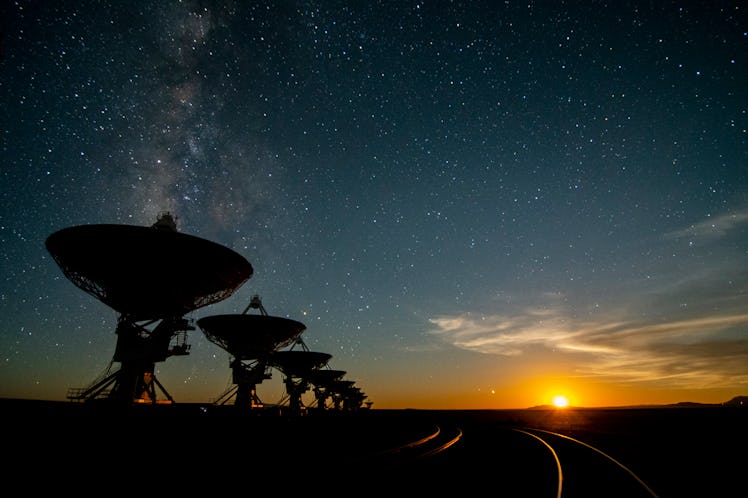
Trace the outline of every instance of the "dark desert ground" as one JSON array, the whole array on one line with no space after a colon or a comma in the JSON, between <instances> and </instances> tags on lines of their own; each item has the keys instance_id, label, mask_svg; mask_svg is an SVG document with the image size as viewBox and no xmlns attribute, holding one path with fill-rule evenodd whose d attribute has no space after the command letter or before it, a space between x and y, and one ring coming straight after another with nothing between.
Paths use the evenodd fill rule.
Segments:
<instances>
[{"instance_id":1,"label":"dark desert ground","mask_svg":"<svg viewBox=\"0 0 748 498\"><path fill-rule=\"evenodd\" d=\"M5 423L6 484L22 484L28 492L45 489L51 481L69 489L85 489L87 494L131 489L146 492L210 489L219 492L227 490L291 490L293 486L316 495L347 495L368 489L395 489L403 483L396 469L376 466L369 457L386 449L422 437L434 427L459 427L465 437L454 446L467 445L468 438L512 428L539 428L571 436L605 452L636 474L660 497L707 496L738 496L746 487L745 479L748 409L738 402L715 405L689 404L646 407L552 409L546 406L519 410L393 410L363 409L352 412L327 411L292 417L272 410L237 413L232 407L194 404L116 407L105 404L3 399L1 404ZM498 447L486 454L441 460L440 465L419 474L419 479L436 480L467 489L469 482L486 478L513 449ZM499 496L517 496L500 493L502 482L492 482ZM533 479L534 469L526 468L526 479Z\"/></svg>"}]
</instances>

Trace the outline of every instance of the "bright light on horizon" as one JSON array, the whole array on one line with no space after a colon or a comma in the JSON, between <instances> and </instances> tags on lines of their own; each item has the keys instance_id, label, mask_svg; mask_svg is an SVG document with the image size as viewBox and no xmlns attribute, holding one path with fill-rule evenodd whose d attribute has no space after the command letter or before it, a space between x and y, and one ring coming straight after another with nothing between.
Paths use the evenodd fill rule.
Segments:
<instances>
[{"instance_id":1,"label":"bright light on horizon","mask_svg":"<svg viewBox=\"0 0 748 498\"><path fill-rule=\"evenodd\" d=\"M568 398L562 395L556 395L553 399L553 405L558 408L563 408L568 406L569 404Z\"/></svg>"}]
</instances>

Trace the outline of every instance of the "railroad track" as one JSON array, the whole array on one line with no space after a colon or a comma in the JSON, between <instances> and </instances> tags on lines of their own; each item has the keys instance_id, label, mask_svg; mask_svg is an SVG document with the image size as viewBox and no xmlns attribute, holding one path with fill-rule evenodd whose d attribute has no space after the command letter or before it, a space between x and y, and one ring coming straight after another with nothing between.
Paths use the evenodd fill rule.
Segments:
<instances>
[{"instance_id":1,"label":"railroad track","mask_svg":"<svg viewBox=\"0 0 748 498\"><path fill-rule=\"evenodd\" d=\"M437 456L459 442L463 434L461 429L457 427L451 427L446 430L442 430L440 426L435 426L433 430L429 434L422 438L389 448L377 453L373 457L375 463L391 465L404 465Z\"/></svg>"},{"instance_id":2,"label":"railroad track","mask_svg":"<svg viewBox=\"0 0 748 498\"><path fill-rule=\"evenodd\" d=\"M629 468L603 451L577 439L562 434L540 429L513 429L517 432L535 439L546 448L556 463L557 475L557 485L556 498L569 498L598 496L636 498L660 498L653 490Z\"/></svg>"},{"instance_id":3,"label":"railroad track","mask_svg":"<svg viewBox=\"0 0 748 498\"><path fill-rule=\"evenodd\" d=\"M375 453L357 467L373 476L382 475L387 488L395 484L401 489L415 489L438 496L450 490L466 493L495 489L501 495L546 498L600 498L661 498L630 469L610 455L580 440L558 433L532 428L502 428L497 430L484 427L462 429L451 425L435 425L427 434Z\"/></svg>"}]
</instances>

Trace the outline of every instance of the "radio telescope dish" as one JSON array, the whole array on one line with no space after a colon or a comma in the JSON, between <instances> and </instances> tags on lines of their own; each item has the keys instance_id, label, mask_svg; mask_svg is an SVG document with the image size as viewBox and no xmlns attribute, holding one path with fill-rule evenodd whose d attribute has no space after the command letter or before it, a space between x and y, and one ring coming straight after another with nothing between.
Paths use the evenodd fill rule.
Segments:
<instances>
[{"instance_id":1,"label":"radio telescope dish","mask_svg":"<svg viewBox=\"0 0 748 498\"><path fill-rule=\"evenodd\" d=\"M289 350L287 351L276 351L270 357L270 362L285 374L292 377L300 377L309 380L308 376L311 372L325 366L332 356L332 354L302 350Z\"/></svg>"},{"instance_id":2,"label":"radio telescope dish","mask_svg":"<svg viewBox=\"0 0 748 498\"><path fill-rule=\"evenodd\" d=\"M343 380L335 380L330 383L326 390L328 395L332 395L335 408L347 411L355 411L361 408L363 402L367 397L359 388L354 386L355 381Z\"/></svg>"},{"instance_id":3,"label":"radio telescope dish","mask_svg":"<svg viewBox=\"0 0 748 498\"><path fill-rule=\"evenodd\" d=\"M267 356L276 349L285 347L293 343L306 328L305 324L287 318L265 315L235 314L225 314L204 317L197 320L198 325L210 341L216 344L236 358L242 360L255 359Z\"/></svg>"},{"instance_id":4,"label":"radio telescope dish","mask_svg":"<svg viewBox=\"0 0 748 498\"><path fill-rule=\"evenodd\" d=\"M313 352L306 349L302 341L298 343L304 346L304 350L295 350L277 351L271 354L269 361L271 365L278 369L285 375L284 382L289 399L289 408L293 414L301 414L304 408L302 401L302 395L310 388L310 381L309 376L315 371L326 365L332 356L331 354L319 352Z\"/></svg>"},{"instance_id":5,"label":"radio telescope dish","mask_svg":"<svg viewBox=\"0 0 748 498\"><path fill-rule=\"evenodd\" d=\"M196 309L225 299L251 277L253 269L249 262L233 250L208 240L178 232L170 227L104 224L67 227L47 237L46 247L67 278L80 288L120 313L142 320L161 318L165 316L180 316Z\"/></svg>"},{"instance_id":6,"label":"radio telescope dish","mask_svg":"<svg viewBox=\"0 0 748 498\"><path fill-rule=\"evenodd\" d=\"M330 391L338 393L344 393L349 392L353 387L356 381L346 380L335 380L328 384L328 387Z\"/></svg>"},{"instance_id":7,"label":"radio telescope dish","mask_svg":"<svg viewBox=\"0 0 748 498\"><path fill-rule=\"evenodd\" d=\"M186 313L226 298L252 276L253 268L245 258L228 248L204 239L177 232L175 217L166 211L151 227L108 224L72 226L55 232L46 239L46 247L67 278L78 287L112 308L120 314L116 328L117 344L111 364L120 362L120 368L112 372L108 371L86 388L71 390L68 399L89 401L103 398L125 403L157 403L156 388L160 388L171 403L172 398L155 376L155 364L175 355L188 355L190 346L186 341L187 332L195 329L191 321L183 317Z\"/></svg>"},{"instance_id":8,"label":"radio telescope dish","mask_svg":"<svg viewBox=\"0 0 748 498\"><path fill-rule=\"evenodd\" d=\"M344 376L346 372L341 370L336 370L325 368L310 370L306 375L307 379L314 385L314 392L317 410L321 411L326 409L327 400L333 393L327 388L331 383L340 379Z\"/></svg>"},{"instance_id":9,"label":"radio telescope dish","mask_svg":"<svg viewBox=\"0 0 748 498\"><path fill-rule=\"evenodd\" d=\"M266 379L271 378L268 358L275 350L289 345L297 340L306 327L303 323L287 318L268 315L259 296L255 294L243 314L229 314L209 316L199 319L197 323L208 339L228 352L233 358L230 364L233 374L233 384L215 402L222 405L234 397L234 405L240 408L261 408L263 404L257 395L256 386ZM260 310L261 315L251 315L246 313L251 307Z\"/></svg>"},{"instance_id":10,"label":"radio telescope dish","mask_svg":"<svg viewBox=\"0 0 748 498\"><path fill-rule=\"evenodd\" d=\"M306 375L307 379L314 385L322 387L326 387L334 381L341 379L345 375L346 371L320 368L314 370L308 371Z\"/></svg>"}]
</instances>

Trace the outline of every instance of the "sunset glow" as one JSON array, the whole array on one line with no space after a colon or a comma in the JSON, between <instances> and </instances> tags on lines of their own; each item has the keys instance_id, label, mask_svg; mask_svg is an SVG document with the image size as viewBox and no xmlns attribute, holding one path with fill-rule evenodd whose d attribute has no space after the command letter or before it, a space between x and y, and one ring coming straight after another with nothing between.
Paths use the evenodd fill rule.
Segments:
<instances>
[{"instance_id":1,"label":"sunset glow","mask_svg":"<svg viewBox=\"0 0 748 498\"><path fill-rule=\"evenodd\" d=\"M342 373L360 408L446 410L538 409L563 420L583 409L700 403L717 405L748 394L748 271L748 114L744 103L747 71L745 11L737 2L618 2L606 9L594 2L200 2L26 2L4 1L0 110L14 121L2 130L0 233L0 398L70 401L70 396L125 393L125 389L91 390L105 371L115 380L136 369L131 381L160 388L134 400L198 403L228 402L249 376L259 405L332 405L339 401L304 379L302 402L277 362L263 358L277 349L309 349L330 356L324 367ZM203 330L197 322L209 317L266 313L274 325L265 330ZM149 229L169 212L177 235ZM276 319L299 320L303 335L292 337Z\"/></svg>"},{"instance_id":2,"label":"sunset glow","mask_svg":"<svg viewBox=\"0 0 748 498\"><path fill-rule=\"evenodd\" d=\"M568 400L565 396L561 395L558 395L553 398L553 405L558 408L562 408L567 407L569 403Z\"/></svg>"}]
</instances>

